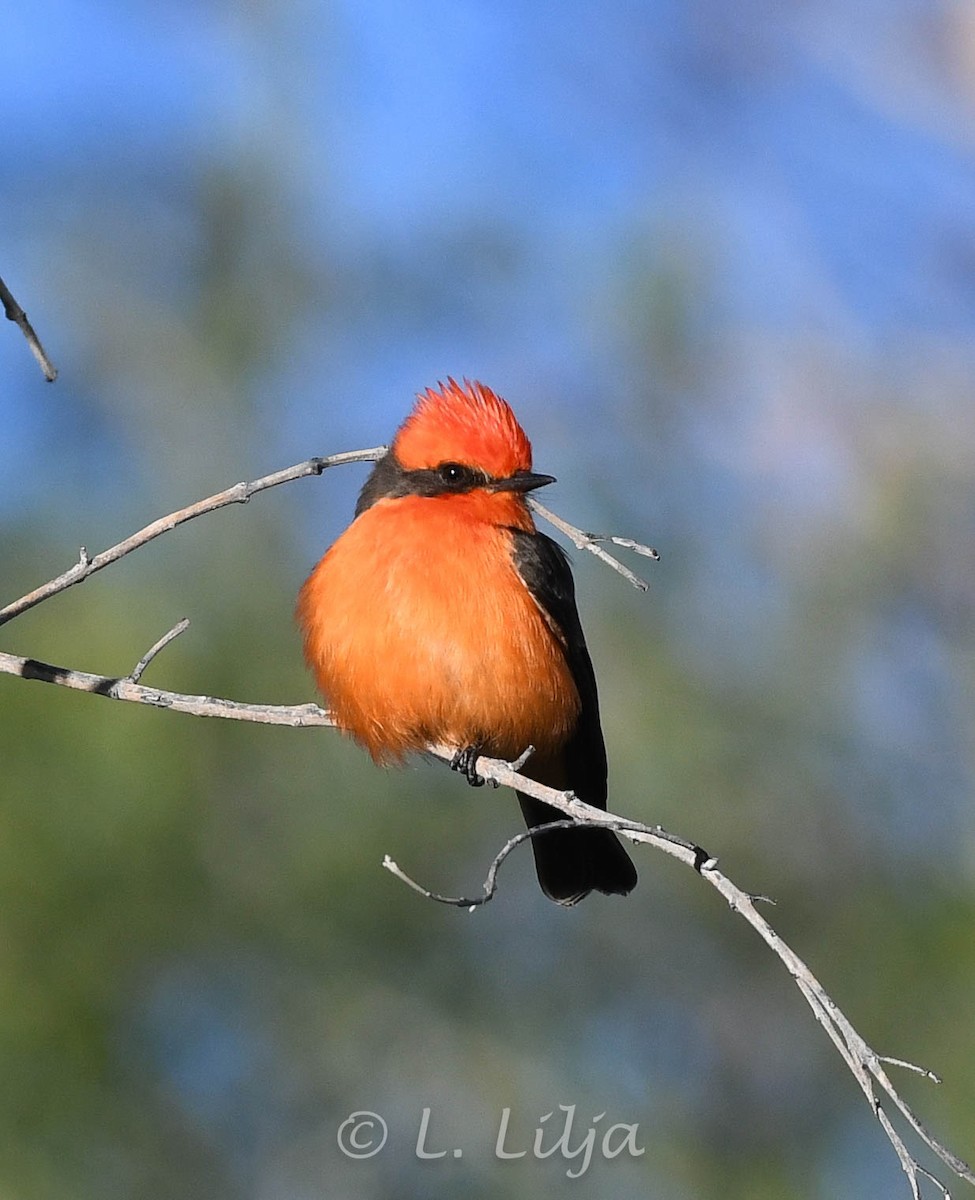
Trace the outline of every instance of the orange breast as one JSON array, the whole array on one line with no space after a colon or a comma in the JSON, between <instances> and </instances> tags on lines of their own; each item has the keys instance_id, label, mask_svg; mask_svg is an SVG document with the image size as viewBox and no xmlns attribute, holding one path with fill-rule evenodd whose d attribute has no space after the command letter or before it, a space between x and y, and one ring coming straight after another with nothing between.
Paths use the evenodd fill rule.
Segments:
<instances>
[{"instance_id":1,"label":"orange breast","mask_svg":"<svg viewBox=\"0 0 975 1200\"><path fill-rule=\"evenodd\" d=\"M362 743L376 759L396 759L433 741L459 746L482 745L489 754L512 758L531 743L542 753L556 749L568 738L579 716L579 696L560 645L510 560L510 532L478 518L473 505L456 505L461 496L445 499L412 497L380 501L364 512L328 551L302 588L297 605L307 660L340 726Z\"/></svg>"}]
</instances>

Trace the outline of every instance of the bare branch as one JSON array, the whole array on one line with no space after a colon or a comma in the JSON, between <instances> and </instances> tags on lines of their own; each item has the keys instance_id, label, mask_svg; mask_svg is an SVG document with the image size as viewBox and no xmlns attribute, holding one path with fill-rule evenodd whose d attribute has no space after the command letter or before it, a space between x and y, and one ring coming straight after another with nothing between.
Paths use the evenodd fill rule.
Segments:
<instances>
[{"instance_id":1,"label":"bare branch","mask_svg":"<svg viewBox=\"0 0 975 1200\"><path fill-rule=\"evenodd\" d=\"M604 549L600 543L606 541L631 550L645 557L658 560L660 555L653 548L627 538L589 533L567 522L540 503L536 498L530 497L528 501L533 510L568 537L578 549L584 549L592 553L615 570L640 591L648 591L649 583L637 575Z\"/></svg>"},{"instance_id":2,"label":"bare branch","mask_svg":"<svg viewBox=\"0 0 975 1200\"><path fill-rule=\"evenodd\" d=\"M114 699L200 716L293 727L334 727L335 722L327 711L316 704L280 705L251 704L215 697L185 694L147 687L127 677L102 676L0 652L0 673L53 684Z\"/></svg>"},{"instance_id":3,"label":"bare branch","mask_svg":"<svg viewBox=\"0 0 975 1200\"><path fill-rule=\"evenodd\" d=\"M0 610L0 625L85 579L161 535L194 518L230 505L247 503L252 496L272 487L304 477L321 475L328 468L353 462L376 461L386 453L386 447L379 447L314 458L250 482L242 482L159 519L117 544L91 557L83 546L78 562L62 574Z\"/></svg>"},{"instance_id":4,"label":"bare branch","mask_svg":"<svg viewBox=\"0 0 975 1200\"><path fill-rule=\"evenodd\" d=\"M48 382L54 382L58 374L57 368L52 363L31 324L26 313L16 300L5 283L0 278L0 299L7 319L17 324L24 336L33 355Z\"/></svg>"}]
</instances>

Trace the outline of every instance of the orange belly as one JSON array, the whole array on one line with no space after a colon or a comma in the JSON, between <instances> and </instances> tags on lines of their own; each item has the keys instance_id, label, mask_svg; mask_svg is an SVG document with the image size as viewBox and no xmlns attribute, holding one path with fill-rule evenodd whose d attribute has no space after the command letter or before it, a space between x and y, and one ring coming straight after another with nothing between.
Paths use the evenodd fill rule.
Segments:
<instances>
[{"instance_id":1,"label":"orange belly","mask_svg":"<svg viewBox=\"0 0 975 1200\"><path fill-rule=\"evenodd\" d=\"M510 554L510 533L496 525L460 519L438 499L412 497L377 503L365 511L325 554L301 590L297 612L304 634L305 656L340 727L361 742L377 760L398 759L433 742L456 746L479 745L492 755L513 759L530 743L542 754L556 750L567 740L579 717L579 697L560 642L515 570Z\"/></svg>"}]
</instances>

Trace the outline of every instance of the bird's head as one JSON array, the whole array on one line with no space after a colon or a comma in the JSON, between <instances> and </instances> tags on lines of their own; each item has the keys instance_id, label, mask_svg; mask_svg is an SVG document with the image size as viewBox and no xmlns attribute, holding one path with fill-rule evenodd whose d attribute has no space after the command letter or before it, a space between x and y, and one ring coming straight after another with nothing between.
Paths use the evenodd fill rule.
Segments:
<instances>
[{"instance_id":1,"label":"bird's head","mask_svg":"<svg viewBox=\"0 0 975 1200\"><path fill-rule=\"evenodd\" d=\"M392 449L402 466L408 470L435 468L445 462L453 461L481 469L491 477L499 478L532 470L532 450L530 442L507 402L481 383L465 381L462 385L449 378L438 390L428 389L419 396L413 410L397 432Z\"/></svg>"},{"instance_id":2,"label":"bird's head","mask_svg":"<svg viewBox=\"0 0 975 1200\"><path fill-rule=\"evenodd\" d=\"M440 496L467 494L520 496L555 481L551 476L533 473L531 443L506 401L482 384L465 380L461 385L451 378L437 390L429 389L419 395L414 408L397 431L389 453L377 465L361 493L356 510L357 515L383 497L394 498L407 495Z\"/></svg>"}]
</instances>

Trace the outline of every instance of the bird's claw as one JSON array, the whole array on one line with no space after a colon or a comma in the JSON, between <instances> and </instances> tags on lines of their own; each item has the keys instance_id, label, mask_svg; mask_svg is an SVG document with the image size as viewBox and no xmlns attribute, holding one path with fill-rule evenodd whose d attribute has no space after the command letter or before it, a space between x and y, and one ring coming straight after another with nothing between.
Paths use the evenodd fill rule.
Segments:
<instances>
[{"instance_id":1,"label":"bird's claw","mask_svg":"<svg viewBox=\"0 0 975 1200\"><path fill-rule=\"evenodd\" d=\"M468 745L457 750L450 762L450 768L461 773L467 780L470 786L475 787L483 786L487 781L475 771L475 764L482 752L482 747L478 745Z\"/></svg>"}]
</instances>

